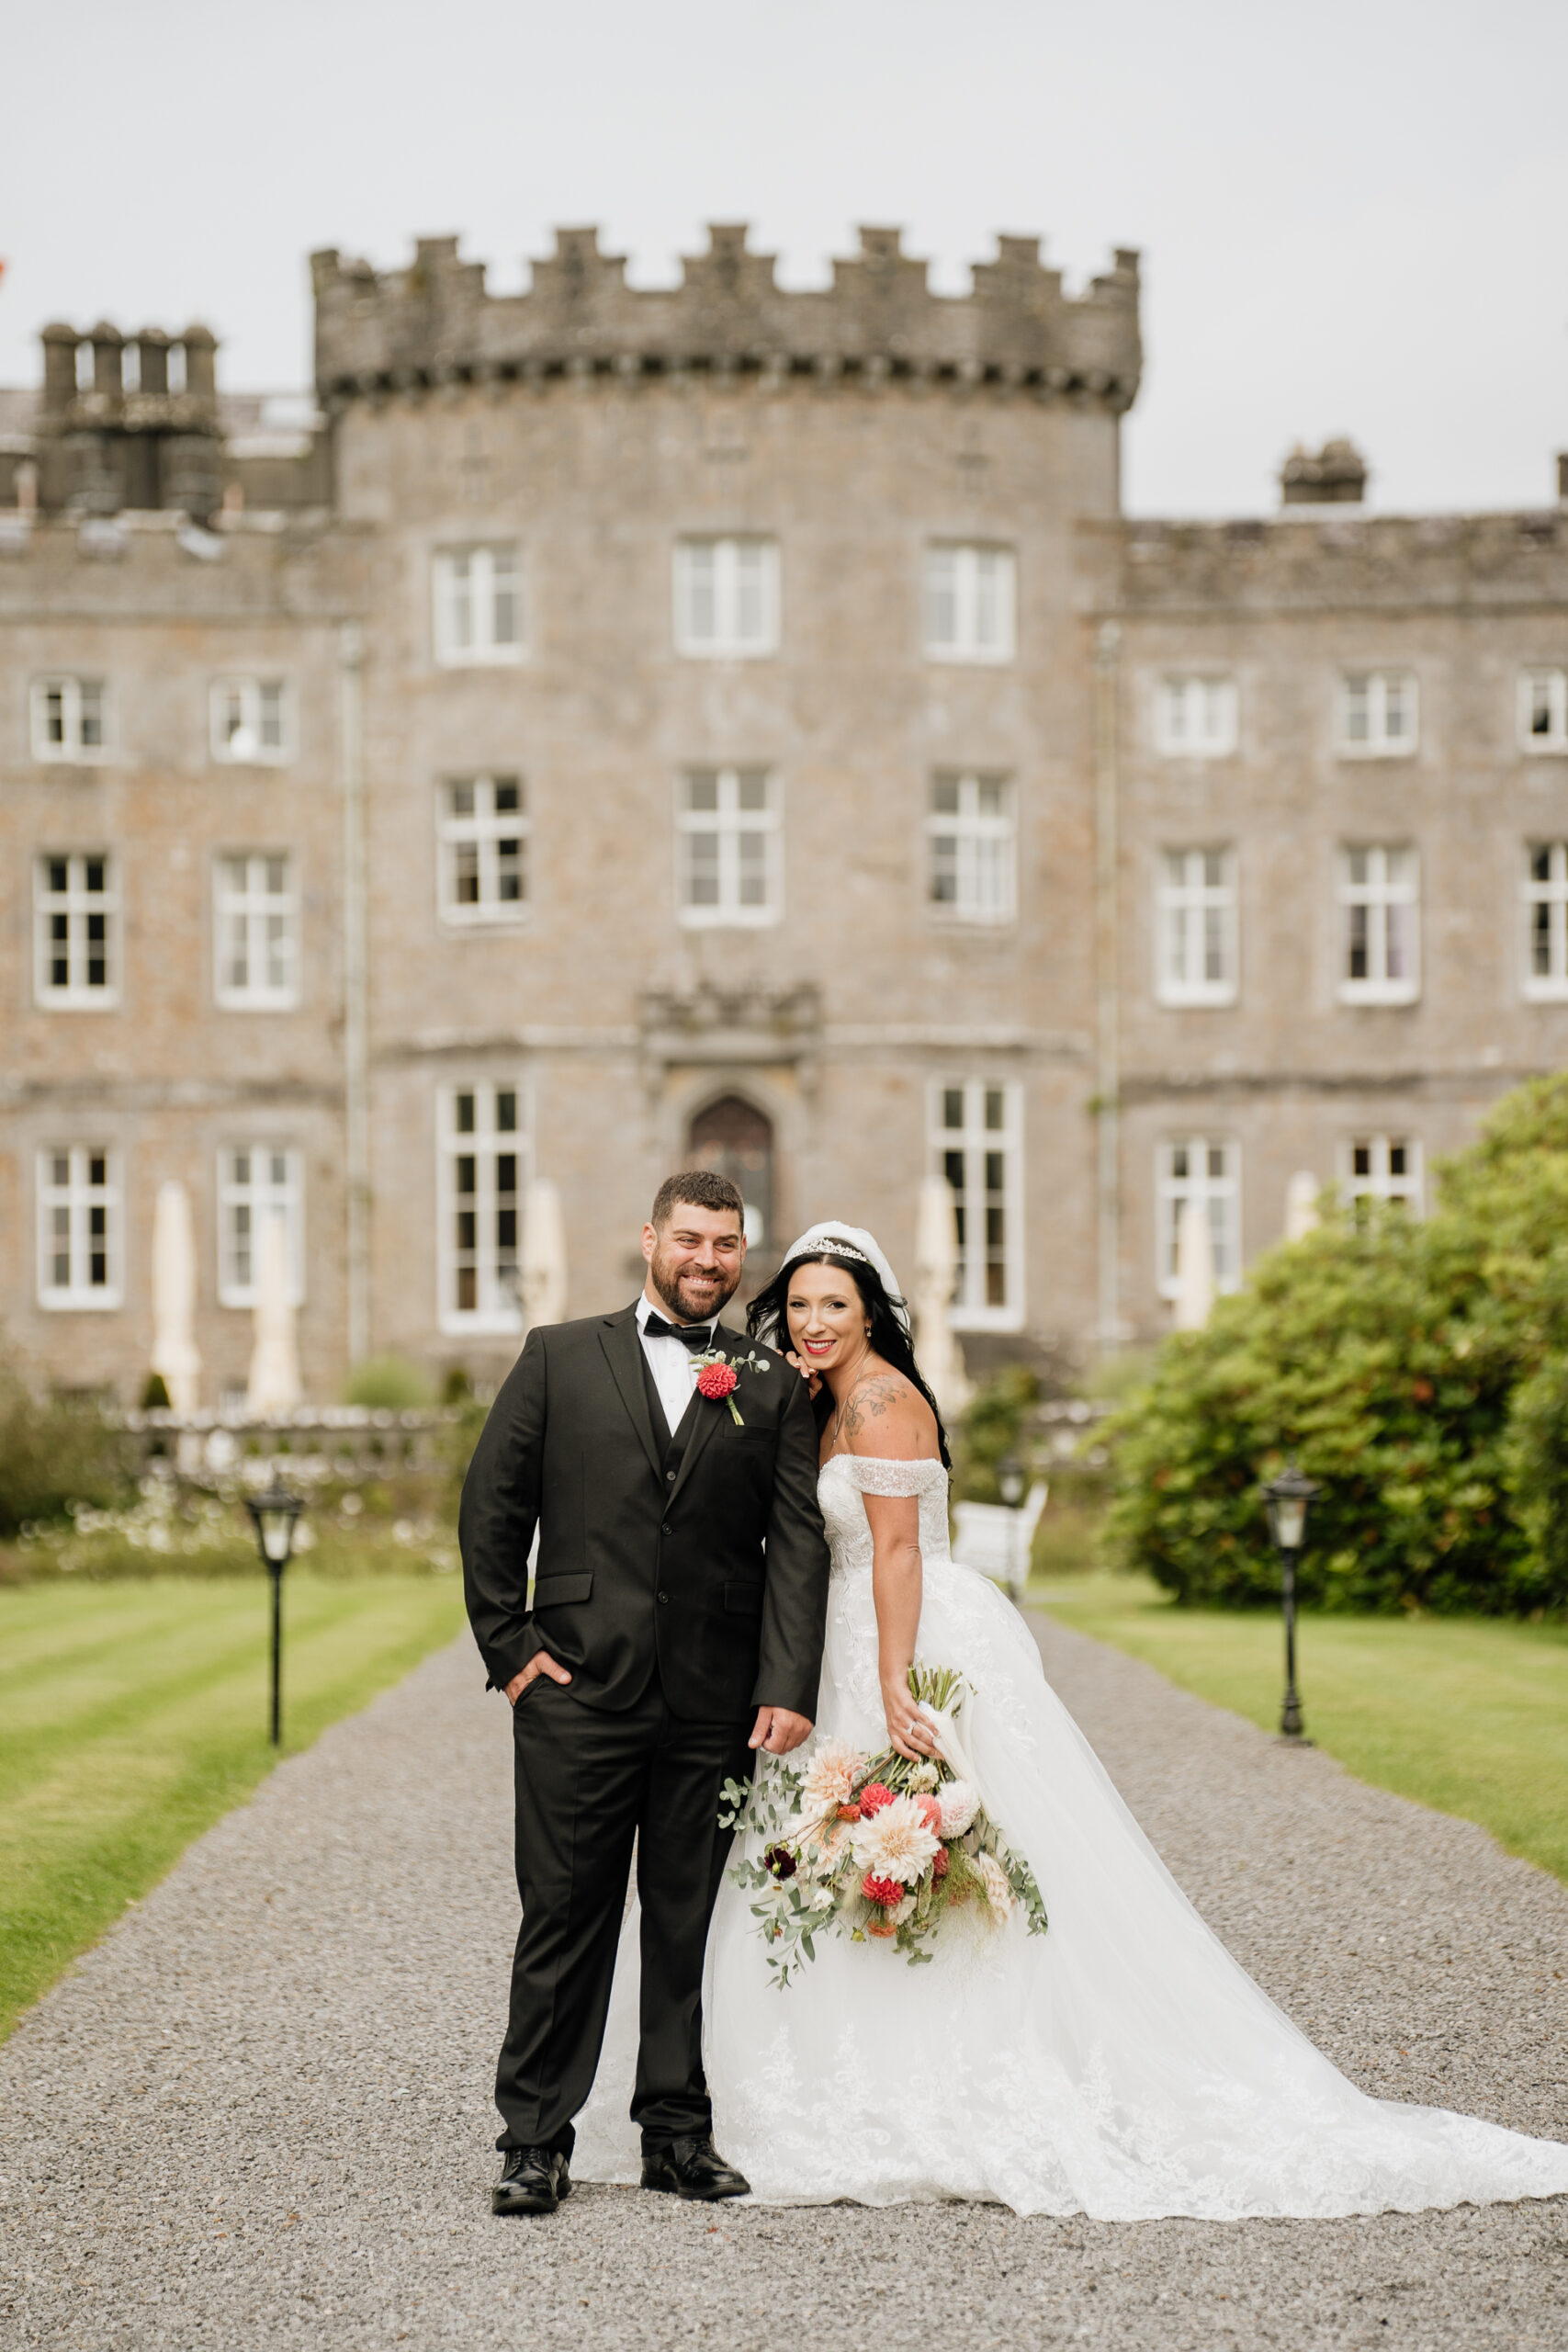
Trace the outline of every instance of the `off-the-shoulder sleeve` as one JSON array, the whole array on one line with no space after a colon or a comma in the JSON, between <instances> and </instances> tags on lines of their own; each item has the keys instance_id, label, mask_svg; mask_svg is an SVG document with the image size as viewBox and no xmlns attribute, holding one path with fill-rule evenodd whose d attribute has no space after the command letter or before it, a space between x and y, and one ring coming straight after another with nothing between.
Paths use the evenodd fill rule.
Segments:
<instances>
[{"instance_id":1,"label":"off-the-shoulder sleeve","mask_svg":"<svg viewBox=\"0 0 1568 2352\"><path fill-rule=\"evenodd\" d=\"M938 1483L945 1487L948 1476L941 1462L900 1460L864 1455L846 1454L837 1457L845 1464L852 1483L863 1493L892 1497L917 1497Z\"/></svg>"}]
</instances>

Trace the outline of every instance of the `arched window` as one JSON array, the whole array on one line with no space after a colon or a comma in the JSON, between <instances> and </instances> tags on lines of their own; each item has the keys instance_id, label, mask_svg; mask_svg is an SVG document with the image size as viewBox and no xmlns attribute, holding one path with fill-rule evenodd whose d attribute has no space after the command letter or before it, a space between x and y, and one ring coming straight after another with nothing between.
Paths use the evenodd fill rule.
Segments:
<instances>
[{"instance_id":1,"label":"arched window","mask_svg":"<svg viewBox=\"0 0 1568 2352\"><path fill-rule=\"evenodd\" d=\"M737 1185L744 1201L747 1240L752 1250L767 1250L773 1243L773 1131L772 1122L757 1107L738 1096L728 1095L708 1105L693 1119L690 1133L691 1164L720 1173Z\"/></svg>"}]
</instances>

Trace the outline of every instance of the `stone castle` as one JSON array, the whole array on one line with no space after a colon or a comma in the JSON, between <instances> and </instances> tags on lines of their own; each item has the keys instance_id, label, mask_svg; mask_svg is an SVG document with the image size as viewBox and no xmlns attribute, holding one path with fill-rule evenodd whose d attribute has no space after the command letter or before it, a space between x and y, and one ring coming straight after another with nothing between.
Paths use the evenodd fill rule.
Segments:
<instances>
[{"instance_id":1,"label":"stone castle","mask_svg":"<svg viewBox=\"0 0 1568 2352\"><path fill-rule=\"evenodd\" d=\"M895 231L866 230L825 291L784 291L739 228L717 228L674 289L635 291L591 231L562 232L525 294L497 299L451 240L423 240L400 273L316 254L314 393L288 403L223 393L211 334L46 327L42 390L0 393L0 800L7 850L0 939L0 1315L7 1347L62 1387L139 1395L152 1352L154 1203L176 1178L193 1208L203 1402L244 1390L265 1231L284 1232L306 1388L330 1398L353 1362L386 1351L491 1381L517 1349L530 1184L547 1178L563 1204L570 1313L614 1306L637 1284L637 1229L660 1177L695 1159L738 1177L761 1268L798 1226L829 1212L872 1226L909 1276L920 1178L953 1183L963 1237L953 1316L972 1367L1050 1347L1075 1355L1167 1328L1184 1216L1206 1218L1221 1288L1281 1236L1292 1179L1424 1204L1433 1170L1503 1088L1568 1056L1568 518L1562 509L1436 518L1369 516L1362 460L1344 441L1288 458L1273 517L1213 526L1124 517L1118 435L1141 373L1136 254L1069 298L1032 240L1005 237L964 299L935 297Z\"/></svg>"}]
</instances>

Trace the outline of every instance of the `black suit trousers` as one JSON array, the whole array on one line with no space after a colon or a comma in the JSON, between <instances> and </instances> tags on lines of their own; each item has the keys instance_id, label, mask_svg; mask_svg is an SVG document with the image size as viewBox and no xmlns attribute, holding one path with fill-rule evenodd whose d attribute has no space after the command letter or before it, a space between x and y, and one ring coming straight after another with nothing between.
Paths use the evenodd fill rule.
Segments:
<instances>
[{"instance_id":1,"label":"black suit trousers","mask_svg":"<svg viewBox=\"0 0 1568 2352\"><path fill-rule=\"evenodd\" d=\"M642 1917L640 2047L631 2113L648 2150L712 2127L702 2057L701 1988L707 1928L731 1839L718 1826L723 1782L751 1776L750 1713L740 1722L691 1723L671 1713L656 1674L634 1706L614 1713L587 1707L545 1675L526 1688L513 1711L517 1881L524 1912L513 1961L508 2028L498 2065L496 2102L504 2122L498 2147L542 2145L570 2152L573 2118L588 2100L603 2041L635 1837Z\"/></svg>"}]
</instances>

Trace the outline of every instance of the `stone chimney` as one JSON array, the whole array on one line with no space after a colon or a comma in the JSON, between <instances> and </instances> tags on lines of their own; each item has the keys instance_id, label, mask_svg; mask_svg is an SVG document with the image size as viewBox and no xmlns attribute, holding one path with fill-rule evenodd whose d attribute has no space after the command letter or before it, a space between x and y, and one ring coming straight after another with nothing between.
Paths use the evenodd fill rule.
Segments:
<instances>
[{"instance_id":1,"label":"stone chimney","mask_svg":"<svg viewBox=\"0 0 1568 2352\"><path fill-rule=\"evenodd\" d=\"M1359 503L1364 500L1368 473L1365 461L1348 438L1337 437L1326 441L1315 456L1299 444L1283 463L1280 476L1284 506Z\"/></svg>"},{"instance_id":2,"label":"stone chimney","mask_svg":"<svg viewBox=\"0 0 1568 2352\"><path fill-rule=\"evenodd\" d=\"M175 508L205 524L221 502L223 449L216 389L216 340L208 328L194 323L176 338L150 326L127 338L112 322L101 322L85 334L58 322L44 328L44 390L39 428L43 505L92 517L110 517L124 509ZM169 355L177 345L184 363L180 390L170 390ZM129 390L125 356L128 342L135 347L136 364ZM90 383L84 381L81 364L85 349L91 352Z\"/></svg>"},{"instance_id":3,"label":"stone chimney","mask_svg":"<svg viewBox=\"0 0 1568 2352\"><path fill-rule=\"evenodd\" d=\"M111 322L101 322L90 330L89 338L93 355L93 376L92 397L107 418L118 411L123 395L123 335Z\"/></svg>"},{"instance_id":4,"label":"stone chimney","mask_svg":"<svg viewBox=\"0 0 1568 2352\"><path fill-rule=\"evenodd\" d=\"M42 329L45 373L43 400L46 411L56 416L63 414L76 398L76 354L79 338L76 328L57 322Z\"/></svg>"},{"instance_id":5,"label":"stone chimney","mask_svg":"<svg viewBox=\"0 0 1568 2352\"><path fill-rule=\"evenodd\" d=\"M155 328L143 328L134 338L138 348L140 374L139 391L143 398L166 398L168 394L168 354L171 339L165 332Z\"/></svg>"}]
</instances>

